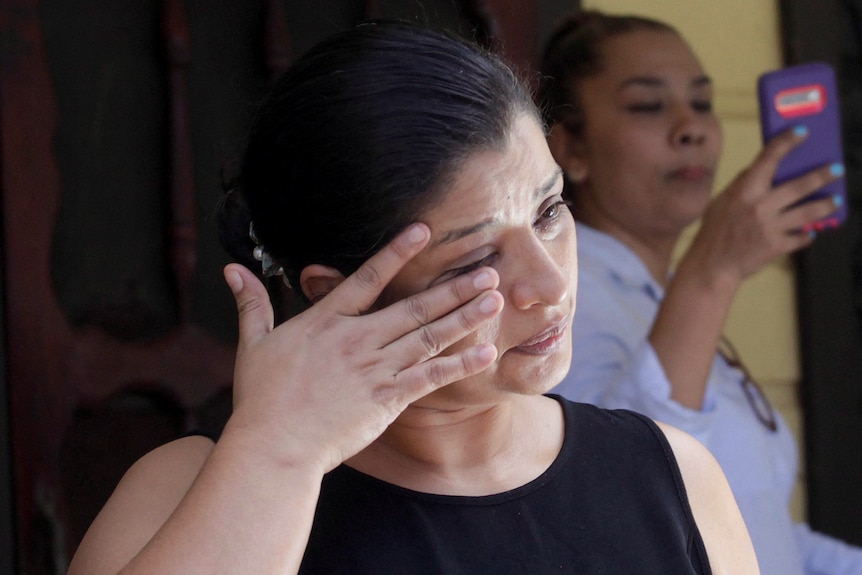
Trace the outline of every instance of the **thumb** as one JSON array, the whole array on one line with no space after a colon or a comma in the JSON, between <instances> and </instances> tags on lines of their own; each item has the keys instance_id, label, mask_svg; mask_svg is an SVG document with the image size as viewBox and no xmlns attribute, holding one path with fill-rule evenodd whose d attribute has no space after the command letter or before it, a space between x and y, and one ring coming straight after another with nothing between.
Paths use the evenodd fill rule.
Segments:
<instances>
[{"instance_id":1,"label":"thumb","mask_svg":"<svg viewBox=\"0 0 862 575\"><path fill-rule=\"evenodd\" d=\"M272 330L274 318L273 309L267 292L263 284L250 270L239 264L231 263L224 268L224 277L235 298L238 312L239 342L239 348L241 349L257 341Z\"/></svg>"}]
</instances>

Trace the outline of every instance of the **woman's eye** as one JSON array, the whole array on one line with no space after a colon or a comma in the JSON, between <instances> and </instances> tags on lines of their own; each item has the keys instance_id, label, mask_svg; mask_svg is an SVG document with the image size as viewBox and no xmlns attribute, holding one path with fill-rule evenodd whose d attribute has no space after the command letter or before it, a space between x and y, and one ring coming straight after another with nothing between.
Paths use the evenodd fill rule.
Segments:
<instances>
[{"instance_id":1,"label":"woman's eye","mask_svg":"<svg viewBox=\"0 0 862 575\"><path fill-rule=\"evenodd\" d=\"M705 113L711 113L713 109L712 101L708 100L698 100L691 103L693 109L698 112Z\"/></svg>"},{"instance_id":2,"label":"woman's eye","mask_svg":"<svg viewBox=\"0 0 862 575\"><path fill-rule=\"evenodd\" d=\"M544 209L536 225L541 230L546 230L551 226L558 221L562 212L567 209L568 202L564 200L560 199Z\"/></svg>"},{"instance_id":3,"label":"woman's eye","mask_svg":"<svg viewBox=\"0 0 862 575\"><path fill-rule=\"evenodd\" d=\"M469 273L481 267L490 265L496 260L496 253L493 253L467 265L448 271L445 275L446 279Z\"/></svg>"},{"instance_id":4,"label":"woman's eye","mask_svg":"<svg viewBox=\"0 0 862 575\"><path fill-rule=\"evenodd\" d=\"M546 219L555 219L559 215L560 207L561 202L557 202L550 206L543 212L542 217Z\"/></svg>"},{"instance_id":5,"label":"woman's eye","mask_svg":"<svg viewBox=\"0 0 862 575\"><path fill-rule=\"evenodd\" d=\"M644 103L632 104L627 106L627 110L632 113L641 114L646 114L657 113L661 111L663 107L661 102L653 102L651 103Z\"/></svg>"}]
</instances>

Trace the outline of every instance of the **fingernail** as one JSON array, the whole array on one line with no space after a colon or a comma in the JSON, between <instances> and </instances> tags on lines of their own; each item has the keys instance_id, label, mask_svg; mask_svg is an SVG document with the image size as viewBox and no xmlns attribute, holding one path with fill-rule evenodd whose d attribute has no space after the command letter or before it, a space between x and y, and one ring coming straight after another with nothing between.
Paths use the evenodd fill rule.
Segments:
<instances>
[{"instance_id":1,"label":"fingernail","mask_svg":"<svg viewBox=\"0 0 862 575\"><path fill-rule=\"evenodd\" d=\"M793 131L794 133L797 137L801 137L807 135L808 131L808 128L804 125L798 125L794 127Z\"/></svg>"},{"instance_id":2,"label":"fingernail","mask_svg":"<svg viewBox=\"0 0 862 575\"><path fill-rule=\"evenodd\" d=\"M414 224L408 232L407 238L411 243L415 244L419 243L425 239L426 233L423 227Z\"/></svg>"},{"instance_id":3,"label":"fingernail","mask_svg":"<svg viewBox=\"0 0 862 575\"><path fill-rule=\"evenodd\" d=\"M489 314L495 312L498 308L498 303L496 299L490 295L486 295L482 300L479 305L479 310L483 313Z\"/></svg>"},{"instance_id":4,"label":"fingernail","mask_svg":"<svg viewBox=\"0 0 862 575\"><path fill-rule=\"evenodd\" d=\"M844 203L844 198L840 194L836 194L832 196L833 204L837 207L842 207Z\"/></svg>"},{"instance_id":5,"label":"fingernail","mask_svg":"<svg viewBox=\"0 0 862 575\"><path fill-rule=\"evenodd\" d=\"M234 271L230 271L225 274L226 283L227 282L229 287L234 294L241 292L243 288L244 283L240 274Z\"/></svg>"},{"instance_id":6,"label":"fingernail","mask_svg":"<svg viewBox=\"0 0 862 575\"><path fill-rule=\"evenodd\" d=\"M476 289L483 290L489 289L493 287L493 279L490 273L486 271L480 271L473 279L473 285Z\"/></svg>"},{"instance_id":7,"label":"fingernail","mask_svg":"<svg viewBox=\"0 0 862 575\"><path fill-rule=\"evenodd\" d=\"M833 176L841 176L845 173L844 167L842 163L837 162L830 165L830 171Z\"/></svg>"},{"instance_id":8,"label":"fingernail","mask_svg":"<svg viewBox=\"0 0 862 575\"><path fill-rule=\"evenodd\" d=\"M493 361L496 356L496 350L494 346L489 344L487 344L480 347L476 350L476 357L483 363Z\"/></svg>"}]
</instances>

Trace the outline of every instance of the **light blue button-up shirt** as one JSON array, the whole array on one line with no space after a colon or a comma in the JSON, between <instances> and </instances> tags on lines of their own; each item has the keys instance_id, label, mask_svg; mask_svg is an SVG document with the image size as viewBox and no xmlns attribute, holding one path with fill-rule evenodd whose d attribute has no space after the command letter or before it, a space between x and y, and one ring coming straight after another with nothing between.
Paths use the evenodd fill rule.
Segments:
<instances>
[{"instance_id":1,"label":"light blue button-up shirt","mask_svg":"<svg viewBox=\"0 0 862 575\"><path fill-rule=\"evenodd\" d=\"M647 337L664 294L663 287L654 281L638 256L614 238L578 222L578 293L572 332L573 354L570 373L553 391L571 399L610 408L628 408L681 429L696 437L712 452L724 470L752 538L763 575L791 575L862 574L862 550L813 531L805 525L793 523L788 509L797 471L797 449L792 435L778 413L778 431L772 432L759 422L741 387L743 374L716 355L707 385L703 409L692 410L670 399L671 386Z\"/></svg>"}]
</instances>

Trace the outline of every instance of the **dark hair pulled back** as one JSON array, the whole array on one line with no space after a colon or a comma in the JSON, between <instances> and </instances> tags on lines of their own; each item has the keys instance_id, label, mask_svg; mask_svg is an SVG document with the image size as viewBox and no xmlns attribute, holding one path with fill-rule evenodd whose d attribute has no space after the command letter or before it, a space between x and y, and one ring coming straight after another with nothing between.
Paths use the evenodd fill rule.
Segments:
<instances>
[{"instance_id":1,"label":"dark hair pulled back","mask_svg":"<svg viewBox=\"0 0 862 575\"><path fill-rule=\"evenodd\" d=\"M583 128L584 118L577 92L577 82L585 78L591 77L601 72L604 66L601 49L602 43L610 38L643 30L648 30L678 33L672 26L656 20L632 15L609 15L592 9L571 14L557 24L546 42L540 65L540 79L537 97L547 126L557 121L565 123L568 128L580 134Z\"/></svg>"},{"instance_id":2,"label":"dark hair pulled back","mask_svg":"<svg viewBox=\"0 0 862 575\"><path fill-rule=\"evenodd\" d=\"M314 263L332 266L347 276L437 200L460 163L477 151L502 147L518 112L537 114L528 90L503 62L466 41L410 24L391 22L366 23L325 40L297 60L277 82L261 106L251 129L239 174L223 208L220 221L221 237L228 252L241 261L247 261L253 247L248 237L249 220L254 222L256 236L295 287L302 268Z\"/></svg>"}]
</instances>

